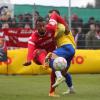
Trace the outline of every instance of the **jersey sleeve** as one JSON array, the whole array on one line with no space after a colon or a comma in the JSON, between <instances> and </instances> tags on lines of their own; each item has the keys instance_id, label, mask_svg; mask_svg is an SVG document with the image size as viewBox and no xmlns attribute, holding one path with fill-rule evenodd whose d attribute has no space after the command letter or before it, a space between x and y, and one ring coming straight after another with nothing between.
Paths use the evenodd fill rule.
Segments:
<instances>
[{"instance_id":1,"label":"jersey sleeve","mask_svg":"<svg viewBox=\"0 0 100 100\"><path fill-rule=\"evenodd\" d=\"M50 17L50 22L56 23L54 24L60 23L66 26L66 23L64 19L59 15L55 12L53 12Z\"/></svg>"},{"instance_id":2,"label":"jersey sleeve","mask_svg":"<svg viewBox=\"0 0 100 100\"><path fill-rule=\"evenodd\" d=\"M58 24L57 27L57 29L55 33L55 37L60 37L63 33L64 35L65 30L65 26L62 24Z\"/></svg>"},{"instance_id":3,"label":"jersey sleeve","mask_svg":"<svg viewBox=\"0 0 100 100\"><path fill-rule=\"evenodd\" d=\"M52 23L57 25L59 23L64 25L67 31L68 29L69 31L68 25L62 17L55 12L53 12L50 17L49 23Z\"/></svg>"},{"instance_id":4,"label":"jersey sleeve","mask_svg":"<svg viewBox=\"0 0 100 100\"><path fill-rule=\"evenodd\" d=\"M57 28L57 25L51 25L49 22L46 26L46 30L49 31L55 32Z\"/></svg>"},{"instance_id":5,"label":"jersey sleeve","mask_svg":"<svg viewBox=\"0 0 100 100\"><path fill-rule=\"evenodd\" d=\"M61 36L63 32L64 34L65 31L65 26L66 24L63 18L57 14L58 13L53 12L50 17L49 23L52 25L55 25L56 26L55 37Z\"/></svg>"},{"instance_id":6,"label":"jersey sleeve","mask_svg":"<svg viewBox=\"0 0 100 100\"><path fill-rule=\"evenodd\" d=\"M33 60L34 57L33 53L36 48L35 42L33 41L35 41L34 34L33 34L29 37L28 44L28 49L27 60L28 62L32 60Z\"/></svg>"}]
</instances>

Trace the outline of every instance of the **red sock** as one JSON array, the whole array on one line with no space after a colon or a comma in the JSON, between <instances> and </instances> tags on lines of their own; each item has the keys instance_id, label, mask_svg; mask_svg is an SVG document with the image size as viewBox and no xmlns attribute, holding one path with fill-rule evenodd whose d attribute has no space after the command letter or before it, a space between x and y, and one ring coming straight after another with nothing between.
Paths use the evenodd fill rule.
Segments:
<instances>
[{"instance_id":1,"label":"red sock","mask_svg":"<svg viewBox=\"0 0 100 100\"><path fill-rule=\"evenodd\" d=\"M52 86L55 82L55 75L54 71L52 71L50 77L50 93L55 92L55 88L52 87Z\"/></svg>"}]
</instances>

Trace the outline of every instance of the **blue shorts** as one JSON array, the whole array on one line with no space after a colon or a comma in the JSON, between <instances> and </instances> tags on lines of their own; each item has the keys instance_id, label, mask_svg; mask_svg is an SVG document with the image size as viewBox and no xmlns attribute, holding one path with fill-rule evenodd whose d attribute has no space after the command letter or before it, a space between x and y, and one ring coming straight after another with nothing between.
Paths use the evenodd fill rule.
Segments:
<instances>
[{"instance_id":1,"label":"blue shorts","mask_svg":"<svg viewBox=\"0 0 100 100\"><path fill-rule=\"evenodd\" d=\"M55 53L57 55L61 57L64 57L67 61L67 67L69 67L72 59L75 53L75 50L71 44L66 44L68 45L64 45L60 47L53 51L53 53Z\"/></svg>"}]
</instances>

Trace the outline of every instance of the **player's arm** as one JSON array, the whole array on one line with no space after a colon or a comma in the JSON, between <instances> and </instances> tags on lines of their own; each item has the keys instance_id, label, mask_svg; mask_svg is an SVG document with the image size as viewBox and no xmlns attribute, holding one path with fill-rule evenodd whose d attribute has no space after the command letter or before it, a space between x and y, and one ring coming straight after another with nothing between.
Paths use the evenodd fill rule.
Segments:
<instances>
[{"instance_id":1,"label":"player's arm","mask_svg":"<svg viewBox=\"0 0 100 100\"><path fill-rule=\"evenodd\" d=\"M50 15L50 20L48 21L55 21L56 23L60 23L66 26L66 23L64 19L59 15L55 12L52 12Z\"/></svg>"},{"instance_id":2,"label":"player's arm","mask_svg":"<svg viewBox=\"0 0 100 100\"><path fill-rule=\"evenodd\" d=\"M28 48L27 61L22 65L27 66L31 65L31 61L33 60L33 55L34 57L33 53L35 49L36 49L35 44L32 40L32 35L29 39L28 44Z\"/></svg>"},{"instance_id":3,"label":"player's arm","mask_svg":"<svg viewBox=\"0 0 100 100\"><path fill-rule=\"evenodd\" d=\"M63 24L65 27L65 33L68 34L69 33L69 29L68 25L62 17L55 12L54 12L50 14L50 18L49 22L51 22L57 25L57 23Z\"/></svg>"},{"instance_id":4,"label":"player's arm","mask_svg":"<svg viewBox=\"0 0 100 100\"><path fill-rule=\"evenodd\" d=\"M50 18L47 25L46 26L47 30L49 30L56 31L58 22L57 23L57 19L55 15L56 14L51 13L49 17L50 17Z\"/></svg>"}]
</instances>

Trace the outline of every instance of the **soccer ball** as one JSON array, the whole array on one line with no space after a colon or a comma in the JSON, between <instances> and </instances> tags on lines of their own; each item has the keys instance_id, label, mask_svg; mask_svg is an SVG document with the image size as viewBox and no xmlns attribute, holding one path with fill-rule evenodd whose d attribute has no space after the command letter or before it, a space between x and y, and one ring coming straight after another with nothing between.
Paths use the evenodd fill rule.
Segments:
<instances>
[{"instance_id":1,"label":"soccer ball","mask_svg":"<svg viewBox=\"0 0 100 100\"><path fill-rule=\"evenodd\" d=\"M65 69L67 66L67 60L65 58L61 57L58 57L54 60L53 65L53 66L56 71L59 70L57 71Z\"/></svg>"}]
</instances>

